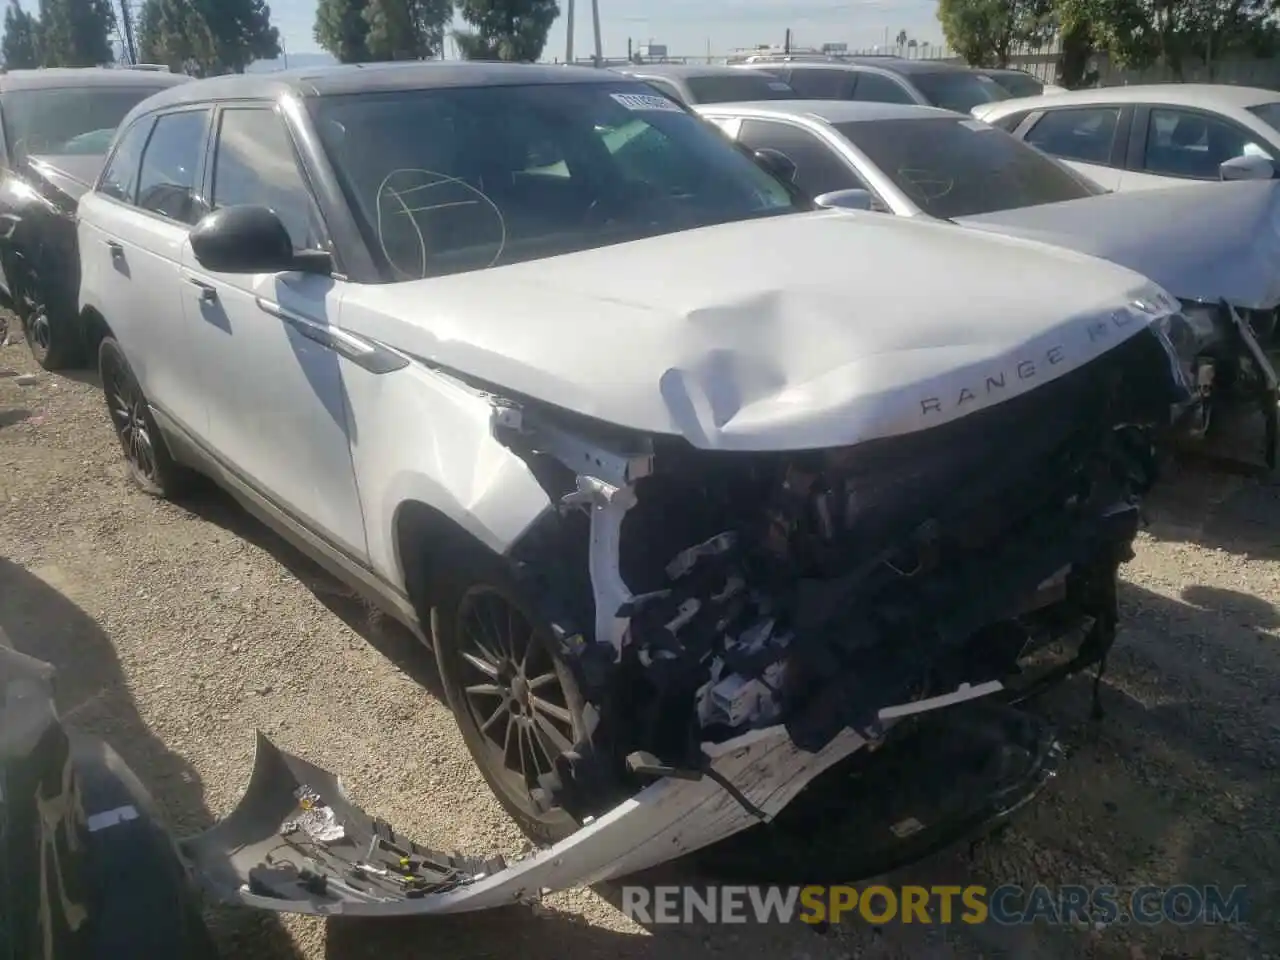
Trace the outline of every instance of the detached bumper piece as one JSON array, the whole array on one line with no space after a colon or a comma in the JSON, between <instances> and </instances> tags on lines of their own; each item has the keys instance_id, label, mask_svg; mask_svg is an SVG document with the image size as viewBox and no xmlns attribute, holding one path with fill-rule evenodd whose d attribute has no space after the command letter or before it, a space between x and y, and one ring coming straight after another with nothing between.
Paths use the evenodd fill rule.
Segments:
<instances>
[{"instance_id":1,"label":"detached bumper piece","mask_svg":"<svg viewBox=\"0 0 1280 960\"><path fill-rule=\"evenodd\" d=\"M947 847L988 833L1037 796L1055 775L1064 753L1049 723L1006 705L987 700L961 706L896 727L880 750L862 751L820 777L771 823L750 829L702 852L699 865L719 878L752 883L845 883L865 880L915 862Z\"/></svg>"},{"instance_id":2,"label":"detached bumper piece","mask_svg":"<svg viewBox=\"0 0 1280 960\"><path fill-rule=\"evenodd\" d=\"M259 733L253 773L245 797L229 817L206 832L180 845L207 890L219 899L282 912L319 913L377 913L379 904L396 904L446 892L507 867L501 856L483 860L451 855L423 848L351 804L334 775L282 751Z\"/></svg>"}]
</instances>

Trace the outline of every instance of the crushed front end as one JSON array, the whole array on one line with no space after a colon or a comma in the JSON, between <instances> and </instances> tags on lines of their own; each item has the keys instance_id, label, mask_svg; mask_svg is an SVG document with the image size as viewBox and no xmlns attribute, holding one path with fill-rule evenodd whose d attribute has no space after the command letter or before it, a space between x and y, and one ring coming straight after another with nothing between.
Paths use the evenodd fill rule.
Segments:
<instances>
[{"instance_id":1,"label":"crushed front end","mask_svg":"<svg viewBox=\"0 0 1280 960\"><path fill-rule=\"evenodd\" d=\"M588 737L563 756L542 784L547 799L580 817L605 810L655 771L694 776L707 767L706 744L728 744L754 730L781 727L798 750L816 754L847 730L874 744L896 720L990 694L1016 700L1054 678L1103 660L1115 634L1115 580L1139 526L1139 500L1153 480L1152 434L1180 400L1166 344L1151 330L1036 390L934 429L839 449L749 454L696 450L678 439L631 437L534 410L505 406L496 420L504 442L525 456L562 508L548 513L518 548L514 559L562 639L562 651L593 711ZM1075 656L1048 676L1023 669L1038 649L1057 640L1069 644Z\"/></svg>"}]
</instances>

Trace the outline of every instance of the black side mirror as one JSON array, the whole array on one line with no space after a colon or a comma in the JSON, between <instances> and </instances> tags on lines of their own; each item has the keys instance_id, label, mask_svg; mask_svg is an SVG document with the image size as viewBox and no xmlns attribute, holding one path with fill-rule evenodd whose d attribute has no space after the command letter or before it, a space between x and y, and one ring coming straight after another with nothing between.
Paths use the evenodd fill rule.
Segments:
<instances>
[{"instance_id":1,"label":"black side mirror","mask_svg":"<svg viewBox=\"0 0 1280 960\"><path fill-rule=\"evenodd\" d=\"M292 271L327 274L332 271L332 264L328 254L320 251L295 252L289 233L278 216L266 206L243 205L218 209L202 218L191 231L190 240L195 258L206 269L219 273L269 273Z\"/></svg>"},{"instance_id":2,"label":"black side mirror","mask_svg":"<svg viewBox=\"0 0 1280 960\"><path fill-rule=\"evenodd\" d=\"M764 148L754 151L753 156L756 162L767 172L778 179L788 183L793 183L797 172L797 166L789 157L780 151L770 148Z\"/></svg>"}]
</instances>

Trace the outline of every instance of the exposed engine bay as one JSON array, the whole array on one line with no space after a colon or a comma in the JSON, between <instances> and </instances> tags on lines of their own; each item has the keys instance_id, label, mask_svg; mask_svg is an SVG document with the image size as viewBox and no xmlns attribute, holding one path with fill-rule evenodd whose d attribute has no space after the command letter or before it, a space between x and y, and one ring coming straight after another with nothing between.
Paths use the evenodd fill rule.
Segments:
<instances>
[{"instance_id":1,"label":"exposed engine bay","mask_svg":"<svg viewBox=\"0 0 1280 960\"><path fill-rule=\"evenodd\" d=\"M559 640L589 706L588 734L541 784L549 800L582 817L619 800L611 785L634 783L634 774L694 775L705 767L702 747L781 723L799 750L819 752L846 728L875 743L900 718L983 695L1022 696L1030 684L1018 661L1042 644L1073 636L1077 653L1060 674L1103 660L1115 634L1115 576L1140 525L1140 498L1155 477L1150 426L1168 423L1171 408L1183 400L1170 378L1168 350L1155 335L1143 333L1088 365L1024 395L935 429L842 449L744 454L701 451L673 438L640 438L510 403L495 416L497 436L524 457L556 503L512 553Z\"/></svg>"}]
</instances>

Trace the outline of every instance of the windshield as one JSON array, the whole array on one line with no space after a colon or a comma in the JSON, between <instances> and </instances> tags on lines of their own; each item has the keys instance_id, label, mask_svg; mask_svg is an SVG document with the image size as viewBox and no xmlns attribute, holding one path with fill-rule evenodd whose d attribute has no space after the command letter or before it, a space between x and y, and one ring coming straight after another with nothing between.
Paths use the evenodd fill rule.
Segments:
<instances>
[{"instance_id":1,"label":"windshield","mask_svg":"<svg viewBox=\"0 0 1280 960\"><path fill-rule=\"evenodd\" d=\"M835 124L836 128L870 159L906 196L928 214L942 219L1059 202L1106 192L1045 155L1000 130L976 120L938 117L923 119L903 119Z\"/></svg>"},{"instance_id":2,"label":"windshield","mask_svg":"<svg viewBox=\"0 0 1280 960\"><path fill-rule=\"evenodd\" d=\"M166 86L139 86L115 87L95 85L88 87L69 87L17 90L0 95L5 131L12 161L17 162L29 155L99 154L105 152L119 124L133 107Z\"/></svg>"},{"instance_id":3,"label":"windshield","mask_svg":"<svg viewBox=\"0 0 1280 960\"><path fill-rule=\"evenodd\" d=\"M435 89L317 98L311 107L319 135L371 246L383 258L387 279L406 280L485 268L724 222L788 213L805 208L790 189L764 172L712 126L640 82Z\"/></svg>"},{"instance_id":4,"label":"windshield","mask_svg":"<svg viewBox=\"0 0 1280 960\"><path fill-rule=\"evenodd\" d=\"M787 99L796 99L796 93L789 84L779 78L755 71L741 70L741 76L729 75L688 76L685 82L696 103L703 104L745 101Z\"/></svg>"},{"instance_id":5,"label":"windshield","mask_svg":"<svg viewBox=\"0 0 1280 960\"><path fill-rule=\"evenodd\" d=\"M1012 97L1028 97L1041 95L1044 91L1044 84L1033 76L1017 71L992 73L990 77Z\"/></svg>"},{"instance_id":6,"label":"windshield","mask_svg":"<svg viewBox=\"0 0 1280 960\"><path fill-rule=\"evenodd\" d=\"M1280 101L1274 101L1269 103L1259 104L1248 108L1249 111L1258 117L1274 129L1280 132Z\"/></svg>"},{"instance_id":7,"label":"windshield","mask_svg":"<svg viewBox=\"0 0 1280 960\"><path fill-rule=\"evenodd\" d=\"M931 104L937 107L967 114L977 105L1010 98L1009 93L988 77L972 72L961 70L911 73L907 78Z\"/></svg>"}]
</instances>

